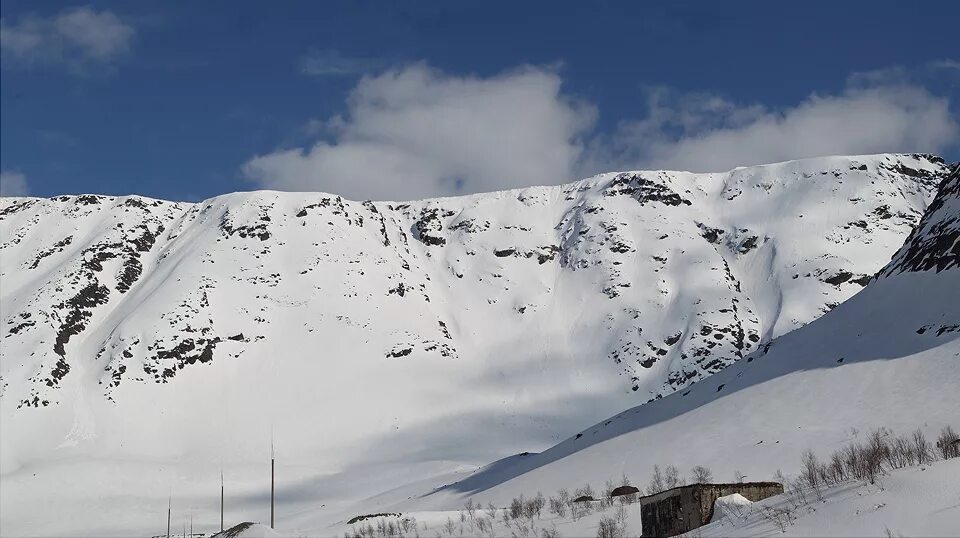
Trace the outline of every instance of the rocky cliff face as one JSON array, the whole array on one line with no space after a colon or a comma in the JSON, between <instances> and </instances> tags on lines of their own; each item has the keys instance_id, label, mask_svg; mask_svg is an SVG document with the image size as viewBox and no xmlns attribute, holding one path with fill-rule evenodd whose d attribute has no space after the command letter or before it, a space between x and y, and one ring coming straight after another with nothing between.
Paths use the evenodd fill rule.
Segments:
<instances>
[{"instance_id":1,"label":"rocky cliff face","mask_svg":"<svg viewBox=\"0 0 960 538\"><path fill-rule=\"evenodd\" d=\"M7 198L0 201L3 399L22 408L54 405L61 401L60 389L69 377L120 403L118 388L147 383L176 383L178 377L214 361L248 362L335 340L349 353L326 360L408 361L488 361L505 353L547 369L553 354L575 355L581 366L621 375L608 386L632 390L640 401L661 397L727 366L770 339L811 321L860 289L909 235L936 188L951 171L939 158L925 155L883 155L814 159L707 174L656 171L606 174L571 184L404 203L356 202L325 194L258 192L230 194L195 204L160 201L140 197L62 196L49 199ZM933 259L925 254L927 241L951 241L947 235L926 232L895 267L956 263L956 256ZM957 207L942 210L955 220Z\"/></svg>"}]
</instances>

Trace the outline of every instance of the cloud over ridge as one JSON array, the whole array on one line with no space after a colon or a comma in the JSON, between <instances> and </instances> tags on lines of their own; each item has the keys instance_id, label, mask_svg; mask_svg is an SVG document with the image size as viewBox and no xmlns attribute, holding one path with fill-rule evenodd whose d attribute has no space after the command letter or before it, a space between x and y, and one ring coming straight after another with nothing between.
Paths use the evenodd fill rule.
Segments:
<instances>
[{"instance_id":1,"label":"cloud over ridge","mask_svg":"<svg viewBox=\"0 0 960 538\"><path fill-rule=\"evenodd\" d=\"M529 66L488 77L450 75L419 62L360 79L346 100L347 113L319 122L327 136L308 147L281 149L251 158L242 168L243 174L262 188L285 190L321 190L359 199L404 199L460 194L565 182L600 172L634 168L724 171L735 167L825 155L897 152L937 152L958 143L960 127L948 100L901 76L883 76L883 71L851 77L843 90L834 94L812 94L793 106L776 109L759 104L742 104L712 93L681 93L665 88L646 89L637 96L646 103L646 117L624 120L610 133L595 132L597 106L564 92L560 71Z\"/></svg>"}]
</instances>

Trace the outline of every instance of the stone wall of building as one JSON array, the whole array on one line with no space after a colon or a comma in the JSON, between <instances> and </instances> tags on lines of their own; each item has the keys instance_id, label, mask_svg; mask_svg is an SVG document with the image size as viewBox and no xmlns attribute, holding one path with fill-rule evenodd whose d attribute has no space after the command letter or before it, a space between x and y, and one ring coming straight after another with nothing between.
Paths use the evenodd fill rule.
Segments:
<instances>
[{"instance_id":1,"label":"stone wall of building","mask_svg":"<svg viewBox=\"0 0 960 538\"><path fill-rule=\"evenodd\" d=\"M752 482L746 483L712 484L696 484L674 488L654 495L643 497L639 500L641 513L642 533L643 537L662 536L672 536L684 533L708 523L713 516L714 504L717 498L737 493L752 501L758 501L774 495L783 493L783 485L775 482Z\"/></svg>"}]
</instances>

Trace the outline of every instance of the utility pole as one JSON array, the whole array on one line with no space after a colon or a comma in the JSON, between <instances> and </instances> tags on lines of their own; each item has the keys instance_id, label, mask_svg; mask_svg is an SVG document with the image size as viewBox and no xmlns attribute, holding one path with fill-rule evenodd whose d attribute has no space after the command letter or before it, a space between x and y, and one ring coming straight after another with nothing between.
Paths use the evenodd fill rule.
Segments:
<instances>
[{"instance_id":1,"label":"utility pole","mask_svg":"<svg viewBox=\"0 0 960 538\"><path fill-rule=\"evenodd\" d=\"M270 521L271 521L270 527L274 529L274 507L275 475L275 456L273 443L273 439L271 439L271 511Z\"/></svg>"},{"instance_id":2,"label":"utility pole","mask_svg":"<svg viewBox=\"0 0 960 538\"><path fill-rule=\"evenodd\" d=\"M167 525L167 529L166 538L170 538L171 518L171 503L172 495L168 497L168 512Z\"/></svg>"},{"instance_id":3,"label":"utility pole","mask_svg":"<svg viewBox=\"0 0 960 538\"><path fill-rule=\"evenodd\" d=\"M221 505L220 509L221 514L220 523L220 531L223 532L224 528L224 485L223 472L221 467Z\"/></svg>"}]
</instances>

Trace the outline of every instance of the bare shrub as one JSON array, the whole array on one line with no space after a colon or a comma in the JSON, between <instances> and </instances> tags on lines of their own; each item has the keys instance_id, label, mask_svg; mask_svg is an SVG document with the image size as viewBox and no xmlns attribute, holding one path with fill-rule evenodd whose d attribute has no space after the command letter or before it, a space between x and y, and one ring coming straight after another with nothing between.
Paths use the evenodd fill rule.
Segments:
<instances>
[{"instance_id":1,"label":"bare shrub","mask_svg":"<svg viewBox=\"0 0 960 538\"><path fill-rule=\"evenodd\" d=\"M843 455L841 451L836 451L831 454L831 459L829 465L830 480L834 483L838 483L847 479L847 473L844 464Z\"/></svg>"},{"instance_id":2,"label":"bare shrub","mask_svg":"<svg viewBox=\"0 0 960 538\"><path fill-rule=\"evenodd\" d=\"M943 459L950 459L960 457L960 436L948 425L942 429L937 441L936 445Z\"/></svg>"},{"instance_id":3,"label":"bare shrub","mask_svg":"<svg viewBox=\"0 0 960 538\"><path fill-rule=\"evenodd\" d=\"M567 502L565 502L561 499L557 497L550 497L548 501L548 506L549 512L561 518L565 518L567 510Z\"/></svg>"},{"instance_id":4,"label":"bare shrub","mask_svg":"<svg viewBox=\"0 0 960 538\"><path fill-rule=\"evenodd\" d=\"M664 476L659 466L660 465L654 465L654 471L647 489L647 494L650 495L656 494L666 490L664 480Z\"/></svg>"},{"instance_id":5,"label":"bare shrub","mask_svg":"<svg viewBox=\"0 0 960 538\"><path fill-rule=\"evenodd\" d=\"M684 485L684 481L680 476L679 469L673 465L668 465L664 470L662 477L663 485L665 489L670 489Z\"/></svg>"},{"instance_id":6,"label":"bare shrub","mask_svg":"<svg viewBox=\"0 0 960 538\"><path fill-rule=\"evenodd\" d=\"M597 538L624 538L625 534L624 530L620 524L618 523L616 519L605 516L600 519L597 531Z\"/></svg>"},{"instance_id":7,"label":"bare shrub","mask_svg":"<svg viewBox=\"0 0 960 538\"><path fill-rule=\"evenodd\" d=\"M710 483L713 479L712 471L708 468L701 465L696 465L691 471L691 483Z\"/></svg>"},{"instance_id":8,"label":"bare shrub","mask_svg":"<svg viewBox=\"0 0 960 538\"><path fill-rule=\"evenodd\" d=\"M780 469L776 469L778 470L775 472L773 477L774 481L784 485L788 484L787 483L787 479Z\"/></svg>"},{"instance_id":9,"label":"bare shrub","mask_svg":"<svg viewBox=\"0 0 960 538\"><path fill-rule=\"evenodd\" d=\"M906 436L895 436L890 441L890 449L887 455L887 463L891 469L898 469L914 464L916 459L913 454L912 443L910 438Z\"/></svg>"},{"instance_id":10,"label":"bare shrub","mask_svg":"<svg viewBox=\"0 0 960 538\"><path fill-rule=\"evenodd\" d=\"M604 510L612 506L614 501L612 494L613 490L618 486L613 480L608 479L605 483L602 492L602 497L599 503L599 509Z\"/></svg>"},{"instance_id":11,"label":"bare shrub","mask_svg":"<svg viewBox=\"0 0 960 538\"><path fill-rule=\"evenodd\" d=\"M561 534L557 530L555 526L550 529L542 528L541 531L541 538L560 538Z\"/></svg>"},{"instance_id":12,"label":"bare shrub","mask_svg":"<svg viewBox=\"0 0 960 538\"><path fill-rule=\"evenodd\" d=\"M479 517L476 521L477 529L483 534L487 534L492 532L492 524L491 520L486 517Z\"/></svg>"},{"instance_id":13,"label":"bare shrub","mask_svg":"<svg viewBox=\"0 0 960 538\"><path fill-rule=\"evenodd\" d=\"M933 458L933 454L930 444L922 430L919 428L914 431L912 436L913 450L916 456L918 464L923 464L930 463Z\"/></svg>"},{"instance_id":14,"label":"bare shrub","mask_svg":"<svg viewBox=\"0 0 960 538\"><path fill-rule=\"evenodd\" d=\"M774 523L781 532L785 532L788 527L792 524L793 519L793 515L791 511L785 508L763 507L760 512L763 518Z\"/></svg>"},{"instance_id":15,"label":"bare shrub","mask_svg":"<svg viewBox=\"0 0 960 538\"><path fill-rule=\"evenodd\" d=\"M495 521L498 510L492 502L488 502L487 506L485 512L486 510L487 516L491 519Z\"/></svg>"},{"instance_id":16,"label":"bare shrub","mask_svg":"<svg viewBox=\"0 0 960 538\"><path fill-rule=\"evenodd\" d=\"M511 518L515 520L523 517L524 499L522 493L520 497L512 499L508 509L509 514Z\"/></svg>"},{"instance_id":17,"label":"bare shrub","mask_svg":"<svg viewBox=\"0 0 960 538\"><path fill-rule=\"evenodd\" d=\"M813 451L808 449L802 453L802 463L801 480L814 491L818 498L822 500L822 484L820 471L821 467L817 458Z\"/></svg>"},{"instance_id":18,"label":"bare shrub","mask_svg":"<svg viewBox=\"0 0 960 538\"><path fill-rule=\"evenodd\" d=\"M477 503L476 505L471 497L465 502L464 507L465 512L466 511L467 515L471 522L476 519L476 513L479 506Z\"/></svg>"},{"instance_id":19,"label":"bare shrub","mask_svg":"<svg viewBox=\"0 0 960 538\"><path fill-rule=\"evenodd\" d=\"M522 513L523 511L523 516L532 521L535 518L540 518L542 510L546 503L545 498L539 491L536 496L523 502Z\"/></svg>"},{"instance_id":20,"label":"bare shrub","mask_svg":"<svg viewBox=\"0 0 960 538\"><path fill-rule=\"evenodd\" d=\"M594 498L595 493L590 484L586 484L584 487L576 489L574 495L575 498L583 497L587 497Z\"/></svg>"}]
</instances>

